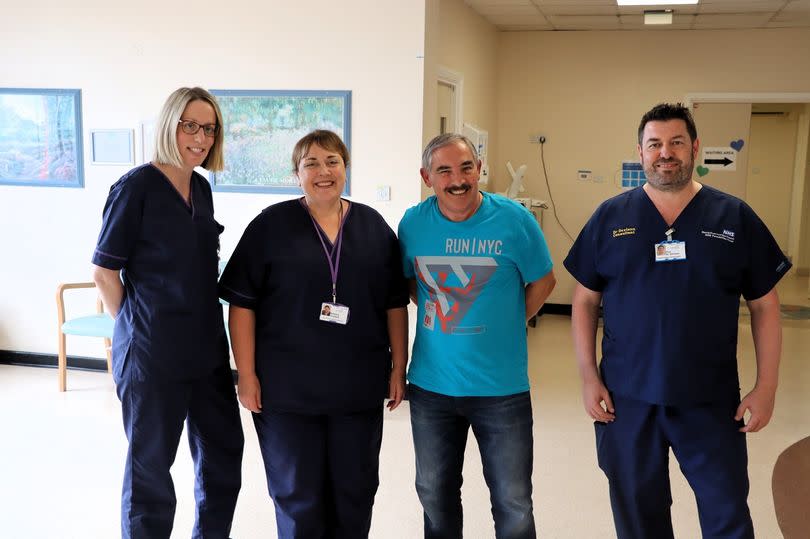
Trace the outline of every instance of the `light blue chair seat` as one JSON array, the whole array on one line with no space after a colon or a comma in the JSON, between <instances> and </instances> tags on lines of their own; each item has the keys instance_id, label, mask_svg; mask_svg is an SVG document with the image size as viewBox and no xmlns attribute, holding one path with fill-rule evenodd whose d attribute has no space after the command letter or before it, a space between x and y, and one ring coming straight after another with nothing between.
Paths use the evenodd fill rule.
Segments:
<instances>
[{"instance_id":1,"label":"light blue chair seat","mask_svg":"<svg viewBox=\"0 0 810 539\"><path fill-rule=\"evenodd\" d=\"M107 313L102 313L93 315L77 317L67 321L62 326L62 332L66 334L83 336L100 337L111 339L113 335L114 321Z\"/></svg>"},{"instance_id":2,"label":"light blue chair seat","mask_svg":"<svg viewBox=\"0 0 810 539\"><path fill-rule=\"evenodd\" d=\"M80 283L63 283L58 285L56 294L58 326L58 367L59 391L66 391L66 383L67 358L66 349L66 335L73 335L104 338L108 372L111 372L111 341L113 334L114 321L107 313L103 312L102 302L98 298L96 304L96 313L67 318L65 312L64 291L74 289L84 289L95 288L95 284L91 282L84 282Z\"/></svg>"}]
</instances>

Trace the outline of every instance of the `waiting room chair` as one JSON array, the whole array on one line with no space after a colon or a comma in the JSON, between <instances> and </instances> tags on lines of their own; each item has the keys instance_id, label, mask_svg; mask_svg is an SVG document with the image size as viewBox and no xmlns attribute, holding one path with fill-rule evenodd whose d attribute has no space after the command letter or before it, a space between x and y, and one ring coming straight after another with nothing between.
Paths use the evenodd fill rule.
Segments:
<instances>
[{"instance_id":1,"label":"waiting room chair","mask_svg":"<svg viewBox=\"0 0 810 539\"><path fill-rule=\"evenodd\" d=\"M785 539L807 539L810 535L810 512L808 508L810 504L810 435L791 445L780 454L775 464L772 479L772 488L774 504L778 525Z\"/></svg>"},{"instance_id":2,"label":"waiting room chair","mask_svg":"<svg viewBox=\"0 0 810 539\"><path fill-rule=\"evenodd\" d=\"M96 313L77 317L66 320L65 314L64 291L72 289L80 289L95 288L95 284L91 282L83 282L81 283L62 283L58 285L56 295L58 322L59 351L58 356L59 391L63 393L66 389L66 335L77 335L103 338L106 351L107 369L111 373L111 340L113 335L114 321L103 309L103 305L99 297L96 303Z\"/></svg>"}]
</instances>

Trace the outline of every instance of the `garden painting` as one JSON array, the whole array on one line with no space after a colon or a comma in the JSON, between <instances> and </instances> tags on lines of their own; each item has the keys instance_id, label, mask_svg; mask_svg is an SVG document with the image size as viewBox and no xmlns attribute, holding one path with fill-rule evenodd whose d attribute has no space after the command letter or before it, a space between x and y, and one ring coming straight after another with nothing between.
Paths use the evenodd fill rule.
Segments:
<instances>
[{"instance_id":1,"label":"garden painting","mask_svg":"<svg viewBox=\"0 0 810 539\"><path fill-rule=\"evenodd\" d=\"M83 187L81 112L80 90L32 89L18 89L0 88L0 184L39 186Z\"/></svg>"},{"instance_id":2,"label":"garden painting","mask_svg":"<svg viewBox=\"0 0 810 539\"><path fill-rule=\"evenodd\" d=\"M350 91L270 91L214 90L223 115L224 131L224 170L211 175L214 191L242 191L288 193L301 193L292 170L291 157L294 145L302 137L314 129L327 129L336 132L350 148Z\"/></svg>"}]
</instances>

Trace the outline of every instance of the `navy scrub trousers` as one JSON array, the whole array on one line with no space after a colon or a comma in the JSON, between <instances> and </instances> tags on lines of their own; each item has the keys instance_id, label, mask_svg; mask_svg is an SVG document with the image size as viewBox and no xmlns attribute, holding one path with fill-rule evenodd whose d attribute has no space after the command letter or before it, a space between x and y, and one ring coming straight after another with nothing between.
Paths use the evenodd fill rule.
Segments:
<instances>
[{"instance_id":1,"label":"navy scrub trousers","mask_svg":"<svg viewBox=\"0 0 810 539\"><path fill-rule=\"evenodd\" d=\"M197 509L192 539L228 539L241 481L241 460L244 441L230 367L226 363L209 374L197 379L176 381L142 376L127 360L120 379L116 379L117 393L121 401L124 426L129 445L126 461L122 498L122 538L158 539L170 537L175 514L176 500L170 469L173 464L185 420L188 431L188 441L195 468L195 495Z\"/></svg>"},{"instance_id":2,"label":"navy scrub trousers","mask_svg":"<svg viewBox=\"0 0 810 539\"><path fill-rule=\"evenodd\" d=\"M275 504L279 539L358 539L368 537L374 499L379 483L379 454L382 440L383 418L383 406L366 411L331 415L311 415L270 411L269 407L253 417L263 454L269 493Z\"/></svg>"},{"instance_id":3,"label":"navy scrub trousers","mask_svg":"<svg viewBox=\"0 0 810 539\"><path fill-rule=\"evenodd\" d=\"M702 405L669 406L652 404L613 395L616 418L612 423L595 423L598 462L610 482L610 496L617 536L621 539L673 539L670 509L672 502L669 478L669 451L671 447L683 473L695 494L703 539L754 539L754 533L747 500L749 490L745 433L738 432L744 423L733 419L739 402L713 403Z\"/></svg>"}]
</instances>

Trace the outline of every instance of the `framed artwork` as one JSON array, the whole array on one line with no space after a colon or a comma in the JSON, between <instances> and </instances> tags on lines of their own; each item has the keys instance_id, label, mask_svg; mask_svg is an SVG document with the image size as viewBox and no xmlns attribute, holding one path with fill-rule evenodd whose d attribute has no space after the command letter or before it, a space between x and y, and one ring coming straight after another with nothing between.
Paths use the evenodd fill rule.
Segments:
<instances>
[{"instance_id":1,"label":"framed artwork","mask_svg":"<svg viewBox=\"0 0 810 539\"><path fill-rule=\"evenodd\" d=\"M351 146L350 114L351 91L279 91L257 90L212 90L218 101L223 114L224 130L224 170L210 175L213 191L280 193L296 194L301 192L292 170L291 157L295 142L314 129L328 129L338 134L350 150ZM350 179L348 170L345 193L349 194Z\"/></svg>"},{"instance_id":2,"label":"framed artwork","mask_svg":"<svg viewBox=\"0 0 810 539\"><path fill-rule=\"evenodd\" d=\"M134 131L130 129L99 129L101 130L90 130L91 158L91 163L97 165L135 165L134 144Z\"/></svg>"},{"instance_id":3,"label":"framed artwork","mask_svg":"<svg viewBox=\"0 0 810 539\"><path fill-rule=\"evenodd\" d=\"M34 89L0 88L0 184L15 185L61 187L83 187L84 181L81 112L81 91L77 89Z\"/></svg>"}]
</instances>

